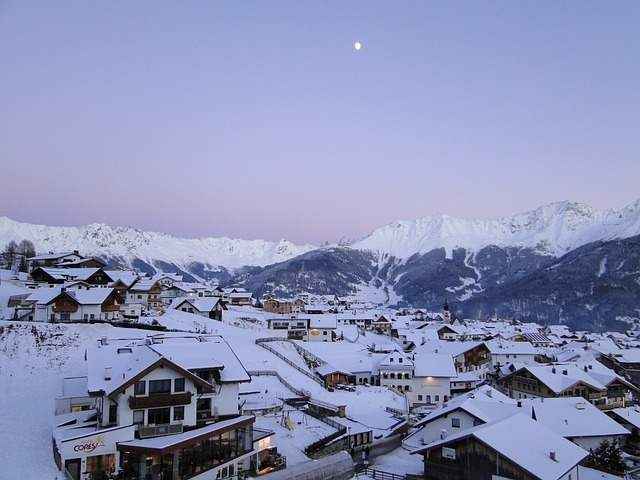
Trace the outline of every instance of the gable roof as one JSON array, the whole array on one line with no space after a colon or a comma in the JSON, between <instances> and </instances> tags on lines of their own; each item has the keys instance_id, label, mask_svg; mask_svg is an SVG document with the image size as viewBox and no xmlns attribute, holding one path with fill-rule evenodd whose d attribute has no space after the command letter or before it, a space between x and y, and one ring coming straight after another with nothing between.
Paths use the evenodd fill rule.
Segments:
<instances>
[{"instance_id":1,"label":"gable roof","mask_svg":"<svg viewBox=\"0 0 640 480\"><path fill-rule=\"evenodd\" d=\"M434 449L449 445L461 439L472 437L497 452L537 478L548 480L559 479L572 469L589 454L587 451L523 414L517 414L506 418L459 432L444 439L415 450L410 454L422 454ZM550 452L554 452L555 459L551 459ZM526 435L521 434L526 431Z\"/></svg>"},{"instance_id":2,"label":"gable roof","mask_svg":"<svg viewBox=\"0 0 640 480\"><path fill-rule=\"evenodd\" d=\"M171 369L189 379L207 391L212 391L212 386L205 381L154 351L147 345L142 346L104 346L87 348L86 352L87 366L87 385L89 393L105 392L110 398L116 395L155 369L167 366ZM106 376L106 369L110 370L110 375Z\"/></svg>"}]
</instances>

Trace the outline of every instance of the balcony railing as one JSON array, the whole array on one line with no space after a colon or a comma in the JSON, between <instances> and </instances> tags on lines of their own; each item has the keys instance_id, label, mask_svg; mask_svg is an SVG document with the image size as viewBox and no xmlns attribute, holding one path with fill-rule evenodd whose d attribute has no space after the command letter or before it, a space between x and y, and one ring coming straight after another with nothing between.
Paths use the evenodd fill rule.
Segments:
<instances>
[{"instance_id":1,"label":"balcony railing","mask_svg":"<svg viewBox=\"0 0 640 480\"><path fill-rule=\"evenodd\" d=\"M177 424L170 424L150 425L144 426L140 425L138 428L138 437L141 439L159 436L166 435L178 434L183 433L183 423Z\"/></svg>"},{"instance_id":2,"label":"balcony railing","mask_svg":"<svg viewBox=\"0 0 640 480\"><path fill-rule=\"evenodd\" d=\"M134 397L130 396L128 401L130 410L136 409L151 408L172 406L179 405L186 405L192 402L191 401L192 393L188 391L183 393L165 394L156 394L140 397Z\"/></svg>"}]
</instances>

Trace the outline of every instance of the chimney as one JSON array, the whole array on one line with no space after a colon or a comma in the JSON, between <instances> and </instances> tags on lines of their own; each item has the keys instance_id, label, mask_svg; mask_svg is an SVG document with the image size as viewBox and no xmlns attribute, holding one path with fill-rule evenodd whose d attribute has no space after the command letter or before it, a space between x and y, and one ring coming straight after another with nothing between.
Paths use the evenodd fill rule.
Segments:
<instances>
[{"instance_id":1,"label":"chimney","mask_svg":"<svg viewBox=\"0 0 640 480\"><path fill-rule=\"evenodd\" d=\"M441 432L440 437L443 441L446 437L447 431L446 429L442 429Z\"/></svg>"},{"instance_id":2,"label":"chimney","mask_svg":"<svg viewBox=\"0 0 640 480\"><path fill-rule=\"evenodd\" d=\"M109 367L105 367L105 380L107 381L111 380L111 373L112 367L108 366Z\"/></svg>"},{"instance_id":3,"label":"chimney","mask_svg":"<svg viewBox=\"0 0 640 480\"><path fill-rule=\"evenodd\" d=\"M100 340L100 345L108 345L108 340L107 336L102 336Z\"/></svg>"},{"instance_id":4,"label":"chimney","mask_svg":"<svg viewBox=\"0 0 640 480\"><path fill-rule=\"evenodd\" d=\"M555 374L556 372L556 371L555 367L552 367L552 373Z\"/></svg>"},{"instance_id":5,"label":"chimney","mask_svg":"<svg viewBox=\"0 0 640 480\"><path fill-rule=\"evenodd\" d=\"M522 403L521 400L518 400L517 403L517 407L522 407Z\"/></svg>"},{"instance_id":6,"label":"chimney","mask_svg":"<svg viewBox=\"0 0 640 480\"><path fill-rule=\"evenodd\" d=\"M556 461L557 461L556 458L556 452L554 451L550 451L549 455L551 460Z\"/></svg>"},{"instance_id":7,"label":"chimney","mask_svg":"<svg viewBox=\"0 0 640 480\"><path fill-rule=\"evenodd\" d=\"M568 375L568 369L567 371L566 369L562 371L563 375Z\"/></svg>"}]
</instances>

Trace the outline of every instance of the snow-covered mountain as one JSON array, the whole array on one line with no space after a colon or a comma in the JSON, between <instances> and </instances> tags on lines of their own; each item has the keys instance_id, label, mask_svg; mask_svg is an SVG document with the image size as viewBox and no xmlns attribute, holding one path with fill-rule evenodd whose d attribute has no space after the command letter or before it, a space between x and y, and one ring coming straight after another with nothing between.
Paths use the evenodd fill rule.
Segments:
<instances>
[{"instance_id":1,"label":"snow-covered mountain","mask_svg":"<svg viewBox=\"0 0 640 480\"><path fill-rule=\"evenodd\" d=\"M446 298L454 315L470 318L515 318L543 323L567 322L575 329L608 330L625 329L640 322L640 200L624 208L599 211L583 204L567 202L554 203L502 220L463 220L444 215L423 217L414 221L398 221L378 229L360 240L321 247L294 245L286 241L274 242L207 238L192 240L127 228L112 228L98 223L81 228L28 225L0 217L0 249L10 241L32 240L38 252L78 250L82 255L99 257L108 263L151 273L159 271L182 273L186 278L215 281L223 286L234 285L245 287L258 298L268 292L286 298L301 293L353 295L360 299L395 307L416 307L439 310Z\"/></svg>"},{"instance_id":2,"label":"snow-covered mountain","mask_svg":"<svg viewBox=\"0 0 640 480\"><path fill-rule=\"evenodd\" d=\"M476 252L487 246L530 248L543 255L559 256L593 241L631 237L640 234L640 200L626 207L599 211L587 205L565 201L545 205L531 211L498 220L470 220L454 218L447 215L426 216L412 221L397 221L376 230L363 238L346 244L352 249L373 251L383 258L392 256L398 259L405 259L443 247L449 255L456 247ZM79 250L82 255L118 260L130 265L136 259L151 265L158 262L170 264L189 270L189 264L200 263L212 268L221 267L230 270L245 266L265 266L285 261L319 248L311 245L299 246L285 240L277 242L220 238L185 239L158 232L148 232L126 227L112 227L97 223L82 227L63 227L36 225L16 222L6 217L0 217L0 248L10 241L32 240L38 253Z\"/></svg>"},{"instance_id":3,"label":"snow-covered mountain","mask_svg":"<svg viewBox=\"0 0 640 480\"><path fill-rule=\"evenodd\" d=\"M464 220L445 215L428 216L412 221L397 221L376 230L369 235L350 244L351 248L374 251L380 254L405 259L415 254L423 254L442 247L450 254L456 248L464 248L471 251L478 251L487 246L530 248L543 255L559 256L593 241L626 238L640 234L640 199L627 207L600 211L584 204L565 201L549 204L528 212L497 220Z\"/></svg>"},{"instance_id":4,"label":"snow-covered mountain","mask_svg":"<svg viewBox=\"0 0 640 480\"><path fill-rule=\"evenodd\" d=\"M262 240L251 241L225 238L184 239L157 232L145 232L134 228L122 227L113 228L106 225L97 223L81 227L63 227L36 225L16 222L6 217L0 217L0 248L12 240L19 242L23 239L32 241L38 253L72 251L77 250L83 255L111 259L130 265L137 260L153 265L158 261L175 265L187 269L190 264L199 263L215 268L219 266L230 269L246 266L262 266L284 261L316 248L310 245L298 246L284 240L276 243Z\"/></svg>"}]
</instances>

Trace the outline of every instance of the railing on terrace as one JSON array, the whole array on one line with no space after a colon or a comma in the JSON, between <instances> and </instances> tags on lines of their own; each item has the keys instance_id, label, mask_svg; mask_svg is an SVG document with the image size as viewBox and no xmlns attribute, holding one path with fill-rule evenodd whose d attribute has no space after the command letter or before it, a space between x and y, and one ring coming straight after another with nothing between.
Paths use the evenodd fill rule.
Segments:
<instances>
[{"instance_id":1,"label":"railing on terrace","mask_svg":"<svg viewBox=\"0 0 640 480\"><path fill-rule=\"evenodd\" d=\"M183 423L177 424L165 424L157 425L139 426L138 431L138 437L141 439L159 436L166 435L178 434L183 433Z\"/></svg>"}]
</instances>

